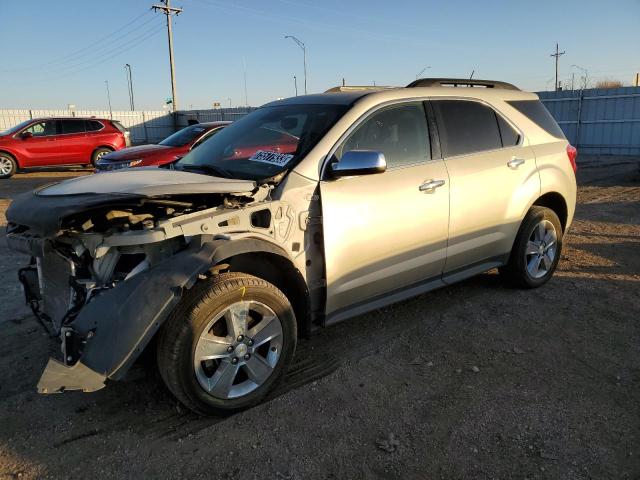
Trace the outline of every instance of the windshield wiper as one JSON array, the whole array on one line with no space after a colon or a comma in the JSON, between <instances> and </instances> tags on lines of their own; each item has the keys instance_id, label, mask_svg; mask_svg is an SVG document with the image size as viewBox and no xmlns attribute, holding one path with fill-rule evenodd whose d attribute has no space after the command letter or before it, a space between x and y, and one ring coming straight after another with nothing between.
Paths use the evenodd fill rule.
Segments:
<instances>
[{"instance_id":1,"label":"windshield wiper","mask_svg":"<svg viewBox=\"0 0 640 480\"><path fill-rule=\"evenodd\" d=\"M176 165L176 169L187 171L199 171L204 172L211 175L224 178L230 178L230 175L228 171L219 167L210 165Z\"/></svg>"}]
</instances>

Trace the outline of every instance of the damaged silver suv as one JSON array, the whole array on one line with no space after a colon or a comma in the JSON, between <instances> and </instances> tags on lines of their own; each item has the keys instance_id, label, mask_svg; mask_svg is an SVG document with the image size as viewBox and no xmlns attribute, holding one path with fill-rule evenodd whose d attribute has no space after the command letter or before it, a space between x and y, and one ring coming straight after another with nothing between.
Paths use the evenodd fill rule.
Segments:
<instances>
[{"instance_id":1,"label":"damaged silver suv","mask_svg":"<svg viewBox=\"0 0 640 480\"><path fill-rule=\"evenodd\" d=\"M481 273L496 267L509 283L525 288L538 287L551 278L560 257L563 235L573 220L576 196L575 151L536 96L501 82L422 78L404 88L351 87L269 103L234 123L172 165L118 171L67 180L17 197L8 210L7 240L11 247L32 257L19 276L32 310L62 342L62 360L50 359L37 387L41 393L101 389L107 380L120 380L145 348L156 348L159 370L168 387L185 406L203 415L229 412L256 404L282 379L294 354L297 339L316 329Z\"/></svg>"}]
</instances>

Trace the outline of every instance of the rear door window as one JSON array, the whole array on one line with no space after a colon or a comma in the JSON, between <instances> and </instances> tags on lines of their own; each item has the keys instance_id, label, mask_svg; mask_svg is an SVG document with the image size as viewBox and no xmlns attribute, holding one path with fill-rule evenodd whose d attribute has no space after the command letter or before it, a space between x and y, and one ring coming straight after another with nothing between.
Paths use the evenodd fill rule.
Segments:
<instances>
[{"instance_id":1,"label":"rear door window","mask_svg":"<svg viewBox=\"0 0 640 480\"><path fill-rule=\"evenodd\" d=\"M432 102L435 111L442 150L445 157L468 154L502 148L502 141L495 112L489 107L478 102L462 100L436 100Z\"/></svg>"},{"instance_id":2,"label":"rear door window","mask_svg":"<svg viewBox=\"0 0 640 480\"><path fill-rule=\"evenodd\" d=\"M67 120L65 119L60 121L61 123L61 134L70 134L85 133L85 124L84 120Z\"/></svg>"},{"instance_id":3,"label":"rear door window","mask_svg":"<svg viewBox=\"0 0 640 480\"><path fill-rule=\"evenodd\" d=\"M87 132L100 131L103 127L103 126L100 122L93 120L86 120L85 123L85 127Z\"/></svg>"},{"instance_id":4,"label":"rear door window","mask_svg":"<svg viewBox=\"0 0 640 480\"><path fill-rule=\"evenodd\" d=\"M507 103L513 107L551 135L560 139L565 139L565 135L555 120L543 104L538 100L519 100L517 101L508 101Z\"/></svg>"}]
</instances>

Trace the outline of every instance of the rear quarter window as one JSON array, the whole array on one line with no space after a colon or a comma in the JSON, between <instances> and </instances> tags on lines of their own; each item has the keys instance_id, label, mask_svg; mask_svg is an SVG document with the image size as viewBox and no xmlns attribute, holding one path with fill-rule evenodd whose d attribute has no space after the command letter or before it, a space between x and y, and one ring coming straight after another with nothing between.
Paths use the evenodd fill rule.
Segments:
<instances>
[{"instance_id":1,"label":"rear quarter window","mask_svg":"<svg viewBox=\"0 0 640 480\"><path fill-rule=\"evenodd\" d=\"M120 122L116 121L111 121L112 125L120 131L120 132L125 133L126 131L126 129Z\"/></svg>"},{"instance_id":2,"label":"rear quarter window","mask_svg":"<svg viewBox=\"0 0 640 480\"><path fill-rule=\"evenodd\" d=\"M508 101L507 103L524 115L541 128L554 137L561 139L565 139L565 135L555 120L543 104L538 100L520 100L516 101Z\"/></svg>"}]
</instances>

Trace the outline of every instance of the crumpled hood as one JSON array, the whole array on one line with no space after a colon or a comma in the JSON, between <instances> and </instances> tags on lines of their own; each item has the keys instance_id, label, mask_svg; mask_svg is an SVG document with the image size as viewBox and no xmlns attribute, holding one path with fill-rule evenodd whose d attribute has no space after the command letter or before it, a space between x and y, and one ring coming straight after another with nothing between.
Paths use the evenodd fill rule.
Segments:
<instances>
[{"instance_id":1,"label":"crumpled hood","mask_svg":"<svg viewBox=\"0 0 640 480\"><path fill-rule=\"evenodd\" d=\"M170 197L174 195L205 194L232 194L251 195L257 186L254 181L220 178L201 174L151 167L145 167L91 175L68 180L17 196L10 205L6 213L8 232L17 226L27 226L33 234L43 237L51 237L59 231L63 219L76 213L102 207L130 206L139 205L150 197Z\"/></svg>"},{"instance_id":2,"label":"crumpled hood","mask_svg":"<svg viewBox=\"0 0 640 480\"><path fill-rule=\"evenodd\" d=\"M192 194L221 193L249 193L256 188L255 182L248 180L221 178L202 174L153 167L143 168L127 169L70 179L41 189L35 193L39 196L52 196L86 194L129 194L146 196Z\"/></svg>"},{"instance_id":3,"label":"crumpled hood","mask_svg":"<svg viewBox=\"0 0 640 480\"><path fill-rule=\"evenodd\" d=\"M107 161L108 162L118 162L128 160L142 159L148 156L163 152L169 151L176 148L157 144L150 144L144 145L130 147L110 153L101 158L101 162Z\"/></svg>"}]
</instances>

